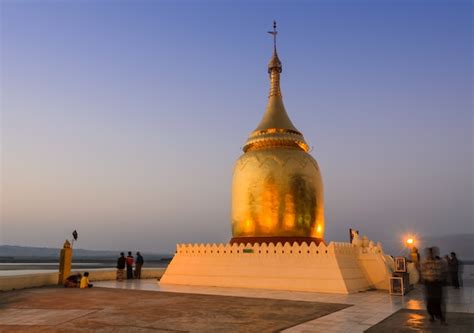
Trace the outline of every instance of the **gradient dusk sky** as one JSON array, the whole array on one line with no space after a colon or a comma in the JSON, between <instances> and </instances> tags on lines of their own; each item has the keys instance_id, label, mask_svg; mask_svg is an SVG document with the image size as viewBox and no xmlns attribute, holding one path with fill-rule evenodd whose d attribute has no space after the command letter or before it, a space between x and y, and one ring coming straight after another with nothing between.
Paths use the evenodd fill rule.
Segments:
<instances>
[{"instance_id":1,"label":"gradient dusk sky","mask_svg":"<svg viewBox=\"0 0 474 333\"><path fill-rule=\"evenodd\" d=\"M325 189L326 240L347 240L348 227L355 227L372 239L387 241L412 231L424 236L473 233L472 1L394 1L85 1L1 1L1 9L1 244L59 246L74 228L78 230L80 248L158 251L172 251L177 242L227 242L230 238L230 199L232 168L249 133L256 127L264 111L269 89L267 67L273 45L268 32L275 18L278 23L278 50L283 63L282 88L286 109L296 127L302 131L321 167Z\"/></svg>"}]
</instances>

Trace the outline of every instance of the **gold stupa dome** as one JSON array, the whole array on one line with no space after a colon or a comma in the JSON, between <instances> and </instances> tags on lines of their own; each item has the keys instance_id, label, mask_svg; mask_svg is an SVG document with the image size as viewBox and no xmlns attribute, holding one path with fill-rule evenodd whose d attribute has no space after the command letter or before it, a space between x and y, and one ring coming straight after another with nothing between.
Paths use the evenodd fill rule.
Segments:
<instances>
[{"instance_id":1,"label":"gold stupa dome","mask_svg":"<svg viewBox=\"0 0 474 333\"><path fill-rule=\"evenodd\" d=\"M280 74L282 70L282 64L278 57L276 47L276 22L272 32L268 32L274 36L274 51L268 66L270 80L270 92L265 114L256 129L252 132L243 148L244 153L237 161L234 169L232 191L232 243L279 242L319 242L323 240L324 230L324 207L322 179L317 162L308 152L309 148L302 134L292 123L284 107L280 86Z\"/></svg>"}]
</instances>

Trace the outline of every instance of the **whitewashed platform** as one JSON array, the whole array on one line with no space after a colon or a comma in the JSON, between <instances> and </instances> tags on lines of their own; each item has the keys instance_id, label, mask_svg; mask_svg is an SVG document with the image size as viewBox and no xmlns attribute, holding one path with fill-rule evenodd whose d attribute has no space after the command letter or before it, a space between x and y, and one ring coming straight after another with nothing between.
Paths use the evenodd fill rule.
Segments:
<instances>
[{"instance_id":1,"label":"whitewashed platform","mask_svg":"<svg viewBox=\"0 0 474 333\"><path fill-rule=\"evenodd\" d=\"M389 256L384 255L381 245L376 245L372 242L366 246L332 242L327 246L322 243L317 247L313 242L311 245L294 243L253 245L249 244L187 244L177 245L176 253L160 281L162 285L171 284L282 290L339 293L347 294L372 289L389 290L389 280L393 267L393 262Z\"/></svg>"}]
</instances>

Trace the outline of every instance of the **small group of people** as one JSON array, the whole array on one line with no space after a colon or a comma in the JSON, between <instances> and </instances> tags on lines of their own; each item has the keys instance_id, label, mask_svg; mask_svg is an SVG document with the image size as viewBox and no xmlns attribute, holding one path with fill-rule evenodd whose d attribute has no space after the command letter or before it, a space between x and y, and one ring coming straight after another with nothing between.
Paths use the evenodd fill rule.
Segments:
<instances>
[{"instance_id":1,"label":"small group of people","mask_svg":"<svg viewBox=\"0 0 474 333\"><path fill-rule=\"evenodd\" d=\"M64 287L69 288L78 288L78 287L83 289L88 288L92 288L93 284L90 283L89 278L89 272L84 272L84 274L83 275L79 273L75 274L72 275L67 278L64 284Z\"/></svg>"},{"instance_id":2,"label":"small group of people","mask_svg":"<svg viewBox=\"0 0 474 333\"><path fill-rule=\"evenodd\" d=\"M426 254L424 259L421 264L421 276L425 289L425 299L428 313L430 317L429 319L432 323L438 318L442 324L446 324L445 311L445 294L444 287L450 284L458 290L460 286L459 279L459 262L457 258L456 253L452 252L450 256L446 255L443 260L439 255L439 249L436 247L431 247L426 249Z\"/></svg>"},{"instance_id":3,"label":"small group of people","mask_svg":"<svg viewBox=\"0 0 474 333\"><path fill-rule=\"evenodd\" d=\"M126 279L141 279L141 273L142 267L144 263L144 259L140 252L136 252L136 260L133 256L130 250L126 258L123 252L120 253L120 257L117 260L117 270L116 279L119 281L123 281L125 278L125 269L126 271Z\"/></svg>"},{"instance_id":4,"label":"small group of people","mask_svg":"<svg viewBox=\"0 0 474 333\"><path fill-rule=\"evenodd\" d=\"M125 270L126 272L126 279L141 279L141 273L144 262L144 259L140 252L136 252L136 258L134 258L131 251L129 251L127 256L121 251L120 256L117 260L117 266L116 279L119 281L123 281L125 278ZM89 278L89 272L84 272L84 274L77 273L71 275L66 279L64 283L64 287L69 288L92 288L93 284L90 283Z\"/></svg>"}]
</instances>

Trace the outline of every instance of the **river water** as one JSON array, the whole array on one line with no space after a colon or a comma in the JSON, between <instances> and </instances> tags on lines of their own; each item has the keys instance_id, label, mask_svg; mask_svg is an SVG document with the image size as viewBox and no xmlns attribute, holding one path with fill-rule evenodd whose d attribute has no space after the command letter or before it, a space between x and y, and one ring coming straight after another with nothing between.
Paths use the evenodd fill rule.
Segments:
<instances>
[{"instance_id":1,"label":"river water","mask_svg":"<svg viewBox=\"0 0 474 333\"><path fill-rule=\"evenodd\" d=\"M31 274L40 273L47 273L58 272L58 262L48 262L34 263L18 262L16 263L0 263L0 276L11 276ZM106 269L115 268L115 263L111 262L82 262L78 263L72 263L72 271L80 271L102 269ZM151 262L145 263L145 267L151 268L162 267L166 267L168 263L164 262Z\"/></svg>"}]
</instances>

